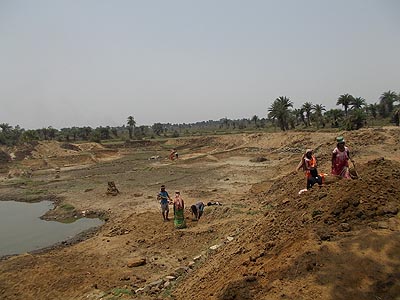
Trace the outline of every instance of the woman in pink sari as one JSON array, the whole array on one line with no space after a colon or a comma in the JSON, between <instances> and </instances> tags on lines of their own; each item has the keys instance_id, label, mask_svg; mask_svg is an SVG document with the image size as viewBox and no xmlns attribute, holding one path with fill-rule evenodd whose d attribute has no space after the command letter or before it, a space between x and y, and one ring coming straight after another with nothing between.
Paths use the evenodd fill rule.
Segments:
<instances>
[{"instance_id":1,"label":"woman in pink sari","mask_svg":"<svg viewBox=\"0 0 400 300\"><path fill-rule=\"evenodd\" d=\"M348 161L351 160L349 151L348 147L345 146L345 142L344 138L341 136L337 138L337 147L333 150L332 157L332 170L331 174L337 176L339 176L343 178L351 178L350 176L349 169L349 165Z\"/></svg>"}]
</instances>

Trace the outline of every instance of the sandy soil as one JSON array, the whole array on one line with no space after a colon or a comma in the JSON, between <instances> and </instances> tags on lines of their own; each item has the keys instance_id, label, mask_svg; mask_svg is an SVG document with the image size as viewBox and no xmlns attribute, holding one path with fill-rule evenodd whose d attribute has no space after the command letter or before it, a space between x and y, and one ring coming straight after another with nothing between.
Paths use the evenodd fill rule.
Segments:
<instances>
[{"instance_id":1,"label":"sandy soil","mask_svg":"<svg viewBox=\"0 0 400 300\"><path fill-rule=\"evenodd\" d=\"M2 170L6 170L0 182L0 200L34 201L51 198L59 205L48 218L62 218L89 212L102 215L108 220L97 233L78 243L66 243L40 253L24 254L0 260L0 299L222 299L400 299L400 131L395 127L365 129L355 132L292 132L267 134L261 133L174 139L163 141L145 142L106 147L97 144L65 145L53 142L25 145L23 149L4 149L18 158L12 163L2 162ZM335 146L335 136L343 134L352 153L360 179L342 180L298 195L298 191L306 186L304 175L294 171L305 148L314 148L319 162L319 171L329 173L331 152ZM160 184L165 184L171 196L176 189L180 190L187 207L198 201L219 201L224 205L206 207L205 214L199 222L193 221L187 209L186 214L187 229L175 230L172 221L163 223L156 197ZM114 181L121 193L116 196L106 195L108 181ZM170 148L177 148L181 158L175 162L167 159ZM76 207L72 212L62 210L63 203ZM256 157L266 157L265 162L250 162Z\"/></svg>"}]
</instances>

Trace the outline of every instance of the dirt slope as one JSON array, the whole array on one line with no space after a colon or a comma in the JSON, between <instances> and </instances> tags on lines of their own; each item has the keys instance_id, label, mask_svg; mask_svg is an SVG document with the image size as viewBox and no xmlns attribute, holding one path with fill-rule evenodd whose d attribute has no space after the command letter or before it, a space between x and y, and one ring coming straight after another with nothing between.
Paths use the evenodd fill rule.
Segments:
<instances>
[{"instance_id":1,"label":"dirt slope","mask_svg":"<svg viewBox=\"0 0 400 300\"><path fill-rule=\"evenodd\" d=\"M292 178L275 183L268 192L252 195L265 203L266 209L264 215L233 242L227 246L189 276L174 292L176 299L363 299L396 299L400 294L400 221L398 214L400 203L400 163L377 158L362 166L360 172L365 179L353 181L342 181L320 189L316 188L310 192L297 197L286 198L285 194L293 195L298 185L297 178ZM275 198L274 191L284 188L286 193Z\"/></svg>"},{"instance_id":2,"label":"dirt slope","mask_svg":"<svg viewBox=\"0 0 400 300\"><path fill-rule=\"evenodd\" d=\"M398 211L400 206L400 129L395 127L369 128L354 132L293 132L266 134L262 133L204 137L170 140L165 143L149 143L115 146L106 149L99 144L65 146L55 143L34 145L22 165L33 170L30 179L14 178L0 180L0 200L55 199L59 205L66 203L76 208L73 212L79 215L83 210L104 212L109 220L96 234L77 244L68 241L43 253L25 254L0 261L0 299L26 300L37 299L224 299L396 299L400 293L400 219ZM361 179L350 181L344 180L297 195L305 184L304 174L293 172L304 150L314 147L321 172L329 173L331 152L335 145L335 136L345 135ZM162 222L155 196L161 184L166 184L169 192L179 189L188 207L197 201L220 201L224 205L207 207L203 218L199 222L191 221L190 212L186 211L187 229L175 230L171 222ZM107 181L115 181L121 193L116 197L106 195ZM169 150L176 147L181 157L178 161L168 161ZM128 266L139 258L147 262L137 268ZM22 167L19 163L7 162L7 169ZM251 161L258 157L266 158L264 162ZM209 248L216 245L221 246L214 251ZM174 275L174 279L164 280L169 275ZM63 215L55 210L54 215Z\"/></svg>"}]
</instances>

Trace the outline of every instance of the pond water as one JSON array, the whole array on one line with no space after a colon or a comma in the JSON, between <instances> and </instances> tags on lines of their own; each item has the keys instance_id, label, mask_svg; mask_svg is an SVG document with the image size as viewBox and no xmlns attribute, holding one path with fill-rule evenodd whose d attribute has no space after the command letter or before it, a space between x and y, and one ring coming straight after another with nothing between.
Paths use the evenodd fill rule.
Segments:
<instances>
[{"instance_id":1,"label":"pond water","mask_svg":"<svg viewBox=\"0 0 400 300\"><path fill-rule=\"evenodd\" d=\"M55 206L49 201L44 201L37 203L27 203L11 201L0 201L0 257L5 255L18 254L40 249L68 239L87 229L101 225L104 223L102 220L93 218L82 218L68 224L55 221L46 221L39 218Z\"/></svg>"}]
</instances>

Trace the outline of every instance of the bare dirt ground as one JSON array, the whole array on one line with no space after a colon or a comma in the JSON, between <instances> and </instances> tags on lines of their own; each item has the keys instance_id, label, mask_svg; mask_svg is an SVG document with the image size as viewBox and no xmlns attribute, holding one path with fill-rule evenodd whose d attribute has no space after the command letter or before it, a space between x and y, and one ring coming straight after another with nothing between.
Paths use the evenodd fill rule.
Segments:
<instances>
[{"instance_id":1,"label":"bare dirt ground","mask_svg":"<svg viewBox=\"0 0 400 300\"><path fill-rule=\"evenodd\" d=\"M67 242L42 252L14 256L0 261L0 299L204 299L232 300L251 299L400 299L400 127L367 128L353 132L314 132L260 133L173 139L165 141L139 142L106 147L96 144L79 144L41 143L17 149L2 149L16 159L12 162L0 161L4 179L0 180L0 200L34 201L52 198L58 207L48 214L48 219L82 215L82 211L104 216L108 220L97 232L78 243ZM329 173L331 152L335 146L335 136L344 134L356 164L360 179L339 181L298 195L298 191L306 186L304 175L294 171L305 148L314 148L319 164L319 171ZM165 184L172 197L174 190L180 190L187 208L197 201L219 201L224 205L206 207L204 217L198 222L192 220L188 208L186 212L187 229L176 230L172 221L163 223L156 197L160 184ZM121 193L116 196L106 195L108 181L114 181ZM181 158L175 162L167 159L171 148L177 148ZM266 162L250 162L256 157L266 157ZM64 211L65 204L76 208L72 211Z\"/></svg>"}]
</instances>

